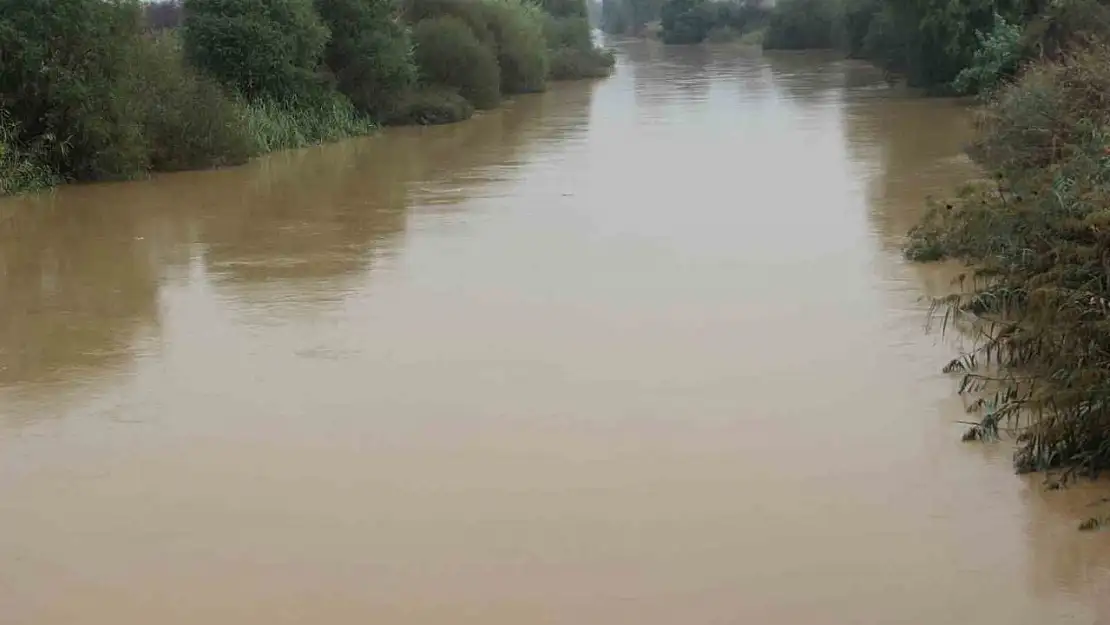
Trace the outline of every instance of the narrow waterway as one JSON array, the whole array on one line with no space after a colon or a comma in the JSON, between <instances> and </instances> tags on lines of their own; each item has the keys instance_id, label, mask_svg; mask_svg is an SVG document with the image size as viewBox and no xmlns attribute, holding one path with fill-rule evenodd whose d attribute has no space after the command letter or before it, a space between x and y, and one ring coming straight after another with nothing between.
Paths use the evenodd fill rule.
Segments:
<instances>
[{"instance_id":1,"label":"narrow waterway","mask_svg":"<svg viewBox=\"0 0 1110 625\"><path fill-rule=\"evenodd\" d=\"M1076 532L1097 487L1052 492L1012 473L1008 446L959 443L963 413L954 380L938 373L954 347L923 331L927 294L945 291L951 274L902 262L898 245L931 193L945 193L971 173L960 147L968 136L969 112L954 102L918 99L886 85L874 68L830 57L626 42L610 80L562 85L455 127L390 130L370 139L274 156L242 168L165 176L136 183L76 187L0 204L0 622L4 625L533 625L905 625L1110 623L1110 534Z\"/></svg>"}]
</instances>

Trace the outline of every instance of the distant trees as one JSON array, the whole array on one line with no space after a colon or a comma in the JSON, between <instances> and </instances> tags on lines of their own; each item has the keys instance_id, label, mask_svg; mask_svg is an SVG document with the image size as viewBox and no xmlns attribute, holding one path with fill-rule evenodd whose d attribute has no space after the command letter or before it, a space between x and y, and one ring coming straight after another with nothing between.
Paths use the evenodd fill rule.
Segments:
<instances>
[{"instance_id":1,"label":"distant trees","mask_svg":"<svg viewBox=\"0 0 1110 625\"><path fill-rule=\"evenodd\" d=\"M606 75L613 64L612 55L593 46L583 0L419 0L315 0L0 0L0 195L63 180L129 179L149 172L231 165L266 151L313 144L371 132L377 123L444 123L469 117L474 109L496 106L503 95L544 90L548 80Z\"/></svg>"}]
</instances>

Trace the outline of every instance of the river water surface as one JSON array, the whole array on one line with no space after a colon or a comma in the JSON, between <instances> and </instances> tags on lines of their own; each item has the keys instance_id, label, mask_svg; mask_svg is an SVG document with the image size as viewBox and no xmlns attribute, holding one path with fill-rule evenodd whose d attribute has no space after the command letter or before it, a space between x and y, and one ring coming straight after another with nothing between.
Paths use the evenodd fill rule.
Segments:
<instances>
[{"instance_id":1,"label":"river water surface","mask_svg":"<svg viewBox=\"0 0 1110 625\"><path fill-rule=\"evenodd\" d=\"M166 176L136 183L73 187L0 205L0 622L4 625L279 625L283 624L514 625L745 625L1110 623L1110 538L1075 530L1097 488L1050 492L1012 473L1009 447L959 443L963 413L953 380L938 373L954 347L923 331L926 294L943 292L951 275L902 262L898 244L930 193L945 193L971 173L960 147L968 135L969 112L954 102L922 100L887 86L873 68L818 55L765 55L736 48L669 48L641 42L619 44L618 71L606 81L562 85L455 127L390 130L370 139L273 156L238 169Z\"/></svg>"}]
</instances>

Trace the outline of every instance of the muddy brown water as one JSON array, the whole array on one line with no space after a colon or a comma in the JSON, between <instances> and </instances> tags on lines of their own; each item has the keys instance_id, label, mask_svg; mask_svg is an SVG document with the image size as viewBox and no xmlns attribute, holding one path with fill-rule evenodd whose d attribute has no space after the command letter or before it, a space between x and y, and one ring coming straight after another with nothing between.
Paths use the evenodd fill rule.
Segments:
<instances>
[{"instance_id":1,"label":"muddy brown water","mask_svg":"<svg viewBox=\"0 0 1110 625\"><path fill-rule=\"evenodd\" d=\"M735 48L673 48L625 42L610 80L564 85L455 127L391 130L369 139L278 155L232 170L164 176L136 183L73 187L0 205L0 623L7 625L553 624L577 625L1110 623L1110 537L1074 530L1102 489L1091 486L1054 493L1012 473L1007 445L961 445L956 382L938 372L954 346L924 333L925 295L947 289L946 272L904 264L897 247L930 193L945 193L971 173L961 151L970 116L957 102L919 99L886 85L871 67L820 55L762 54Z\"/></svg>"}]
</instances>

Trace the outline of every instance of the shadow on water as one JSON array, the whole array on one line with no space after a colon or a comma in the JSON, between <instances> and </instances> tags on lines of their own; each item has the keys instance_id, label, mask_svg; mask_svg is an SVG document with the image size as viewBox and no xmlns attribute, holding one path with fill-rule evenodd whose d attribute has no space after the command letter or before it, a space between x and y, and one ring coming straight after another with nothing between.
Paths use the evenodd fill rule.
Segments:
<instances>
[{"instance_id":1,"label":"shadow on water","mask_svg":"<svg viewBox=\"0 0 1110 625\"><path fill-rule=\"evenodd\" d=\"M504 178L504 169L527 162L531 146L567 140L587 127L593 86L583 83L519 99L503 109L451 127L393 129L370 138L304 150L276 154L234 169L164 175L140 182L66 187L38 196L6 200L0 207L0 390L28 391L27 384L91 382L127 368L141 352L139 337L160 335L161 297L167 287L197 283L214 285L223 298L239 307L263 306L269 314L306 310L302 304L336 301L374 267L376 259L397 254L412 210L448 213Z\"/></svg>"}]
</instances>

